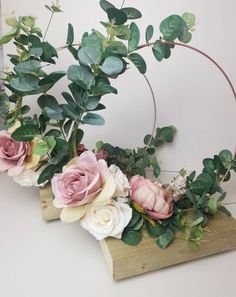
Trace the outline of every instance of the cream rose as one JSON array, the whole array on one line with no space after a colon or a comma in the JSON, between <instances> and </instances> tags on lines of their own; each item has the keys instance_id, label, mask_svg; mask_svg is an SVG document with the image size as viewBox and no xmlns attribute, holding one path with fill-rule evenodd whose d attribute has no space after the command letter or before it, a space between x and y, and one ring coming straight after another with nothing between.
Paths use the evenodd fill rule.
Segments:
<instances>
[{"instance_id":1,"label":"cream rose","mask_svg":"<svg viewBox=\"0 0 236 297\"><path fill-rule=\"evenodd\" d=\"M129 182L126 176L120 169L120 168L115 165L111 165L109 168L109 172L112 174L116 184L116 189L114 195L114 197L127 197L129 193L130 187Z\"/></svg>"},{"instance_id":2,"label":"cream rose","mask_svg":"<svg viewBox=\"0 0 236 297\"><path fill-rule=\"evenodd\" d=\"M117 202L113 200L110 204L104 205L92 205L88 208L86 213L84 217L80 222L82 227L91 233L97 240L101 240L107 237L114 237L121 240L122 233L124 229L128 224L132 217L132 210L128 204L120 203L122 202Z\"/></svg>"},{"instance_id":3,"label":"cream rose","mask_svg":"<svg viewBox=\"0 0 236 297\"><path fill-rule=\"evenodd\" d=\"M37 168L28 169L24 169L21 174L17 175L19 176L14 176L13 178L15 182L24 187L35 187L44 186L46 182L44 184L38 185L38 179L41 173L45 167L43 167L38 170L36 170Z\"/></svg>"}]
</instances>

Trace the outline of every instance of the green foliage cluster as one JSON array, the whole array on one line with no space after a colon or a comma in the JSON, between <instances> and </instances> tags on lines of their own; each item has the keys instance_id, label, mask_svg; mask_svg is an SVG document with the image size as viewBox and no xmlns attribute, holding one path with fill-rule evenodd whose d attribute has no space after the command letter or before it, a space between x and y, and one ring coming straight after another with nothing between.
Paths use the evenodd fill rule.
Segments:
<instances>
[{"instance_id":1,"label":"green foliage cluster","mask_svg":"<svg viewBox=\"0 0 236 297\"><path fill-rule=\"evenodd\" d=\"M54 173L59 171L67 161L77 155L77 145L82 141L83 135L80 125L102 125L106 122L98 112L106 108L101 102L102 95L111 94L117 94L117 90L111 86L110 80L116 78L127 70L129 63L133 63L142 75L147 71L146 63L142 56L137 52L140 48L140 31L138 25L133 21L142 17L141 12L134 7L126 7L119 9L107 1L101 0L100 5L107 16L107 21L100 22L105 28L105 34L94 29L89 33L84 33L79 43L74 43L74 30L72 24L68 24L68 31L65 45L60 49L67 49L75 59L75 63L64 70L47 73L47 67L56 63L59 50L46 40L46 32L43 37L41 29L36 26L35 18L27 16L17 18L12 17L6 21L12 29L0 39L0 45L13 41L18 52L8 55L13 66L13 70L6 73L5 86L10 92L10 96L3 92L0 97L0 114L4 121L3 130L11 127L18 119L21 123L21 127L14 132L12 137L19 141L30 141L37 137L41 140L34 152L40 155L47 154L49 160L44 162L47 166L40 177L38 182L44 182L52 177ZM146 149L138 149L135 153L128 150L115 149L119 163L127 166L126 172L135 173L140 166L143 174L145 167L152 165L156 176L159 174L160 169L154 157L155 149L163 142L172 140L172 133L171 128L165 128L160 139L150 139L150 146ZM173 15L164 20L159 27L163 35L162 40L174 40L182 35L186 38L188 30L195 24L184 17ZM37 102L41 110L41 114L31 117L27 114L30 110L29 106L23 104L25 96L38 95ZM63 91L59 99L51 94L51 90L60 80L67 78L68 82L68 90ZM46 7L52 15L61 12L60 6L54 4ZM149 44L155 30L150 24L146 31L146 40ZM159 62L161 60L157 53L159 50L156 42L152 51ZM172 46L161 44L159 39L159 47L167 49ZM132 159L131 165L127 165L127 161ZM191 14L185 15L191 19ZM12 104L16 104L11 108Z\"/></svg>"},{"instance_id":2,"label":"green foliage cluster","mask_svg":"<svg viewBox=\"0 0 236 297\"><path fill-rule=\"evenodd\" d=\"M108 152L108 156L106 160L109 166L113 164L117 166L130 177L136 175L146 176L147 169L152 169L154 177L158 177L161 170L158 164L156 155L156 151L159 147L165 143L171 143L174 139L177 130L173 125L168 127L158 128L156 130L156 135L146 135L144 138L144 142L145 146L140 148L134 149L125 149L115 146L115 147L108 143L104 143L100 140L96 145L97 152L104 151Z\"/></svg>"},{"instance_id":3,"label":"green foliage cluster","mask_svg":"<svg viewBox=\"0 0 236 297\"><path fill-rule=\"evenodd\" d=\"M236 172L236 156L233 156L231 152L227 150L223 150L212 158L207 158L203 160L203 169L201 174L197 176L195 171L186 177L187 183L186 190L182 195L181 199L174 203L173 216L167 219L161 220L154 220L147 216L142 208L132 202L132 206L134 210L133 217L131 221L124 231L122 238L124 242L131 245L135 245L139 243L142 237L142 233L145 228L150 237L156 238L156 243L160 248L164 249L176 238L186 241L189 247L196 250L204 240L204 232L208 231L207 226L209 220L212 219L217 212L222 212L229 216L231 215L223 204L226 194L221 188L222 182L227 182L230 178L231 172Z\"/></svg>"}]
</instances>

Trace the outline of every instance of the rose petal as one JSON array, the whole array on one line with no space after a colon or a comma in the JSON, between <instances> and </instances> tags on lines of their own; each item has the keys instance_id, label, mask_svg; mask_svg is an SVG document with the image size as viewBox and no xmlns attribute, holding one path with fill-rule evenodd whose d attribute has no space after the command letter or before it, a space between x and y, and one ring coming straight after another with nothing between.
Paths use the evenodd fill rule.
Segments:
<instances>
[{"instance_id":1,"label":"rose petal","mask_svg":"<svg viewBox=\"0 0 236 297\"><path fill-rule=\"evenodd\" d=\"M95 199L92 203L92 204L97 205L103 205L108 204L110 203L113 196L116 188L116 184L114 179L112 175L110 175L110 176L107 180L102 190L98 196Z\"/></svg>"},{"instance_id":2,"label":"rose petal","mask_svg":"<svg viewBox=\"0 0 236 297\"><path fill-rule=\"evenodd\" d=\"M82 205L72 208L64 208L61 213L60 217L63 222L68 222L68 223L77 221L81 219L84 215L85 214L87 209L87 205Z\"/></svg>"}]
</instances>

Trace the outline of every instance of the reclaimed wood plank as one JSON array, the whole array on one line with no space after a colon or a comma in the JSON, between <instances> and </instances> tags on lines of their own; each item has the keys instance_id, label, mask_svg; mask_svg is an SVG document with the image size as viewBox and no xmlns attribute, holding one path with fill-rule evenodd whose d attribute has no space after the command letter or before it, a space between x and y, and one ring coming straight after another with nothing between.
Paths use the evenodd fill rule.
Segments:
<instances>
[{"instance_id":1,"label":"reclaimed wood plank","mask_svg":"<svg viewBox=\"0 0 236 297\"><path fill-rule=\"evenodd\" d=\"M152 271L201 258L215 254L231 250L236 249L236 220L228 217L222 214L219 214L209 222L209 226L210 232L205 233L204 241L198 250L194 251L188 247L185 241L176 239L174 241L167 249L161 250L156 244L154 239L149 237L147 233L144 233L143 239L139 245L134 247L128 246L121 241L116 239L109 238L100 242L100 245L110 271L112 275L113 280L118 280L133 276L147 272Z\"/></svg>"},{"instance_id":2,"label":"reclaimed wood plank","mask_svg":"<svg viewBox=\"0 0 236 297\"><path fill-rule=\"evenodd\" d=\"M222 214L219 214L209 222L209 226L210 232L206 232L204 239L205 241L197 251L192 251L187 245L185 241L176 239L174 241L167 249L162 250L155 244L155 239L151 238L144 231L143 239L138 246L132 247L125 244L120 240L110 238L100 241L100 245L109 269L111 273L113 280L118 280L167 267L201 258L215 254L231 250L236 249L236 220L228 217ZM51 186L48 185L40 190L40 195L43 220L47 221L59 219L61 211L53 206L53 196Z\"/></svg>"}]
</instances>

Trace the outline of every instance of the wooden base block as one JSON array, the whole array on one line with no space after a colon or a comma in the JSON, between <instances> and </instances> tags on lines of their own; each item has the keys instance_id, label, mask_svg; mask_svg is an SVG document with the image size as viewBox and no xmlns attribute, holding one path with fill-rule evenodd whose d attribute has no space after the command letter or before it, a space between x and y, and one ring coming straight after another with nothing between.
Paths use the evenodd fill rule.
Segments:
<instances>
[{"instance_id":1,"label":"wooden base block","mask_svg":"<svg viewBox=\"0 0 236 297\"><path fill-rule=\"evenodd\" d=\"M176 239L174 241L167 249L162 250L156 245L155 240L144 233L143 239L139 245L135 247L131 247L125 244L120 240L110 238L100 241L100 245L110 271L114 280L118 280L133 276L147 272L156 270L181 263L190 261L211 255L231 250L236 249L236 220L228 217L222 214L219 214L209 222L209 226L210 232L206 232L205 235L204 240L206 240L197 251L192 251L187 245L185 241ZM53 196L51 186L48 185L40 190L40 195L42 210L42 216L45 221L59 219L61 211L53 206Z\"/></svg>"},{"instance_id":2,"label":"wooden base block","mask_svg":"<svg viewBox=\"0 0 236 297\"><path fill-rule=\"evenodd\" d=\"M156 244L154 239L149 237L147 233L144 233L143 239L139 245L135 247L128 246L120 240L110 238L100 242L100 245L113 278L113 280L118 280L133 276L147 272L152 271L201 258L207 256L231 250L236 249L236 220L220 214L209 222L209 226L210 232L205 233L204 240L206 240L199 248L196 252L192 250L187 246L186 241L175 239L172 244L164 250L161 250Z\"/></svg>"},{"instance_id":3,"label":"wooden base block","mask_svg":"<svg viewBox=\"0 0 236 297\"><path fill-rule=\"evenodd\" d=\"M60 218L61 209L55 208L53 204L53 195L52 191L51 184L49 184L44 187L40 189L40 193L41 211L42 217L44 221L47 221L56 220Z\"/></svg>"}]
</instances>

